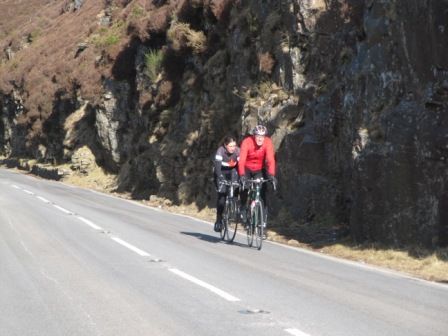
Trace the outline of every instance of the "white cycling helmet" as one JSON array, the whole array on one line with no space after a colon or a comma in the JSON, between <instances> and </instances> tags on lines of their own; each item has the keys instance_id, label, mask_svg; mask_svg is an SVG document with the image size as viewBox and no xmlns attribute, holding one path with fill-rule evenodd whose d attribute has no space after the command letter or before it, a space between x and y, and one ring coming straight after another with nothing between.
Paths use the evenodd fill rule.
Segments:
<instances>
[{"instance_id":1,"label":"white cycling helmet","mask_svg":"<svg viewBox=\"0 0 448 336\"><path fill-rule=\"evenodd\" d=\"M261 125L257 125L252 131L253 136L254 135L258 135L265 136L267 133L267 128L265 126Z\"/></svg>"}]
</instances>

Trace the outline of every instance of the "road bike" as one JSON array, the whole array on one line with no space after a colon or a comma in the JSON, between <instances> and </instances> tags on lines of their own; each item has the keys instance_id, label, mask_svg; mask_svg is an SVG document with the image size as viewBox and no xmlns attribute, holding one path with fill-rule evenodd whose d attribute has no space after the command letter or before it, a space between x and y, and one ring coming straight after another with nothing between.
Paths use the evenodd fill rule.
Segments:
<instances>
[{"instance_id":1,"label":"road bike","mask_svg":"<svg viewBox=\"0 0 448 336\"><path fill-rule=\"evenodd\" d=\"M261 192L262 184L267 182L270 180L261 178L255 179L250 179L245 182L249 185L248 195L248 199L246 209L247 214L246 219L246 226L247 240L249 247L252 247L255 239L255 246L259 251L261 248L263 239L265 239L264 234L265 226L266 228L267 214L266 209L261 198ZM274 190L276 187L274 184Z\"/></svg>"},{"instance_id":2,"label":"road bike","mask_svg":"<svg viewBox=\"0 0 448 336\"><path fill-rule=\"evenodd\" d=\"M240 186L239 182L235 181L229 181L225 180L220 183L227 186L226 195L225 205L223 213L222 222L220 233L221 239L230 243L233 242L237 232L238 223L239 219L239 199L235 195L235 191Z\"/></svg>"}]
</instances>

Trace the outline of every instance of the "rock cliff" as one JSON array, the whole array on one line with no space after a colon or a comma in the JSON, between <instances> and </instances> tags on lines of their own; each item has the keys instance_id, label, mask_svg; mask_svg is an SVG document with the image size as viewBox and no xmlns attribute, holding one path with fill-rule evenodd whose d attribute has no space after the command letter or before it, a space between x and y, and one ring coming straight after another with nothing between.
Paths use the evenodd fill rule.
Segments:
<instances>
[{"instance_id":1,"label":"rock cliff","mask_svg":"<svg viewBox=\"0 0 448 336\"><path fill-rule=\"evenodd\" d=\"M356 241L372 241L396 245L420 244L431 247L448 245L448 30L448 0L266 0L66 1L63 5L34 0L29 7L41 14L19 30L2 25L1 44L4 54L0 64L0 153L10 157L29 157L43 161L70 162L78 149L88 147L99 165L118 176L117 190L132 192L134 197L147 198L152 194L167 198L176 203L195 203L199 207L213 206L214 191L210 181L212 156L223 137L230 132L241 137L257 122L265 123L271 133L277 150L279 189L276 195L270 194L272 223L278 231L305 241L328 240L349 233ZM0 6L20 6L5 0Z\"/></svg>"}]
</instances>

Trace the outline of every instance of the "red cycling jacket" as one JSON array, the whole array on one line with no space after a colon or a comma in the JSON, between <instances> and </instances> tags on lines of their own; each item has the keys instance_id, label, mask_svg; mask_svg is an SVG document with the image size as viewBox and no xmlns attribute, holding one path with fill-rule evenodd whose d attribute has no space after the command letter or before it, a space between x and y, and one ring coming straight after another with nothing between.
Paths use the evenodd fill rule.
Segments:
<instances>
[{"instance_id":1,"label":"red cycling jacket","mask_svg":"<svg viewBox=\"0 0 448 336\"><path fill-rule=\"evenodd\" d=\"M274 147L272 141L269 137L265 137L264 141L262 146L258 147L253 136L249 136L244 139L241 144L240 149L240 159L238 165L238 172L240 176L244 176L246 168L252 171L260 171L264 166L265 161L267 166L267 171L270 175L275 176L276 168L275 158L274 153Z\"/></svg>"}]
</instances>

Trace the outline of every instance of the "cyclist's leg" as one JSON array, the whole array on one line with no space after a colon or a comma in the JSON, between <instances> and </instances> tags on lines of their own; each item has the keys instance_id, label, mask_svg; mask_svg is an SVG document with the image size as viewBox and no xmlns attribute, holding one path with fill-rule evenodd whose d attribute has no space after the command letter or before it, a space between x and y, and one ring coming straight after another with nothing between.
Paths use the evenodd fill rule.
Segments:
<instances>
[{"instance_id":1,"label":"cyclist's leg","mask_svg":"<svg viewBox=\"0 0 448 336\"><path fill-rule=\"evenodd\" d=\"M247 208L248 196L249 186L244 186L244 189L240 190L240 210L241 218L242 222L246 225L248 220L248 212L247 214L248 206ZM248 179L252 179L253 177L254 172L247 168L245 168L245 177Z\"/></svg>"},{"instance_id":2,"label":"cyclist's leg","mask_svg":"<svg viewBox=\"0 0 448 336\"><path fill-rule=\"evenodd\" d=\"M248 186L244 186L244 189L241 190L240 193L241 210L245 210L244 209L247 203L248 191ZM245 174L244 175L247 179L250 178L250 170L246 168L245 170Z\"/></svg>"},{"instance_id":3,"label":"cyclist's leg","mask_svg":"<svg viewBox=\"0 0 448 336\"><path fill-rule=\"evenodd\" d=\"M224 210L226 197L226 193L224 192L225 193L218 192L217 195L217 208L216 219L214 227L215 232L219 232L221 228L222 222L222 215Z\"/></svg>"},{"instance_id":4,"label":"cyclist's leg","mask_svg":"<svg viewBox=\"0 0 448 336\"><path fill-rule=\"evenodd\" d=\"M238 180L238 174L236 168L235 168L231 170L230 173L230 180L233 182L237 182Z\"/></svg>"},{"instance_id":5,"label":"cyclist's leg","mask_svg":"<svg viewBox=\"0 0 448 336\"><path fill-rule=\"evenodd\" d=\"M239 178L238 173L236 168L235 168L231 170L231 174L230 179L232 183L238 182ZM239 193L240 191L238 186L234 186L234 192L233 196L235 201L234 205L235 204L239 206ZM235 209L232 209L237 213L235 214L239 216L239 211L240 211L239 207Z\"/></svg>"},{"instance_id":6,"label":"cyclist's leg","mask_svg":"<svg viewBox=\"0 0 448 336\"><path fill-rule=\"evenodd\" d=\"M264 209L263 216L264 214L263 223L266 228L267 217L268 211L267 192L267 183L265 183L262 185L261 192L261 197L263 201L264 207ZM267 173L265 169L264 168L262 172L264 180L265 179L267 179Z\"/></svg>"}]
</instances>

